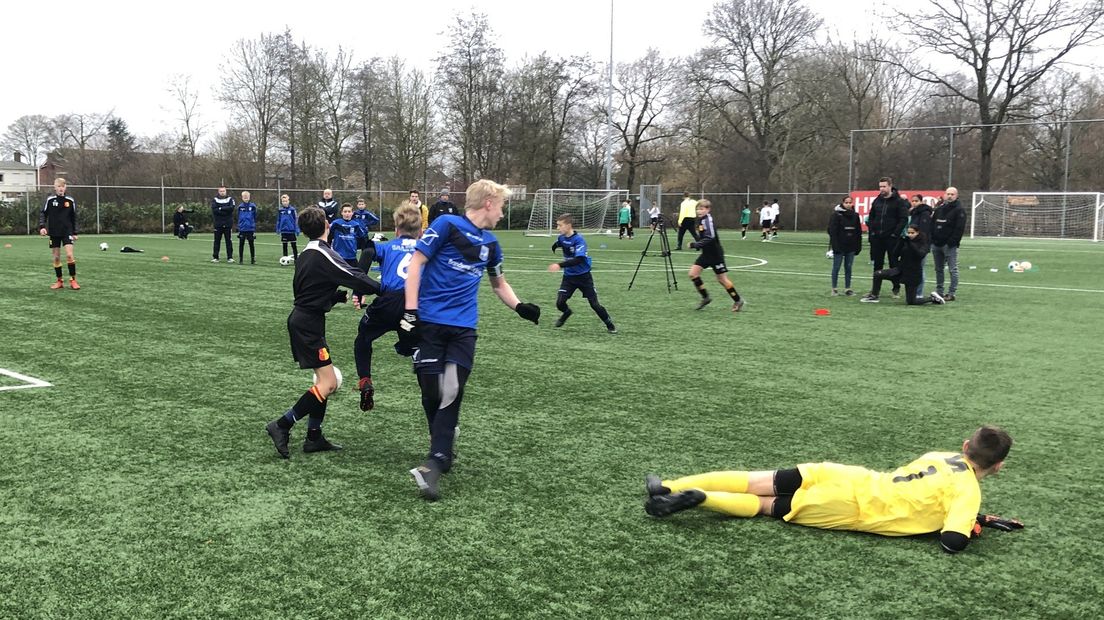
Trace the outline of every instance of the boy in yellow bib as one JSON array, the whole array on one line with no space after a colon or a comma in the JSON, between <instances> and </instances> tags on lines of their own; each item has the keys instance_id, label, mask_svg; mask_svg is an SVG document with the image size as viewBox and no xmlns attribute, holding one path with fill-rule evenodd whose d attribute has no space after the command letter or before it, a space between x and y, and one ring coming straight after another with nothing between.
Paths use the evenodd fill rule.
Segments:
<instances>
[{"instance_id":1,"label":"boy in yellow bib","mask_svg":"<svg viewBox=\"0 0 1104 620\"><path fill-rule=\"evenodd\" d=\"M868 532L888 536L903 536L939 532L942 548L949 553L961 552L982 524L1006 530L1023 528L1020 522L979 514L981 499L979 480L1000 471L1012 444L1011 436L999 428L984 425L962 444L962 453L930 452L891 473L876 472L861 467L827 463L801 464L797 468L755 472L735 471L714 472L665 481L649 475L646 484L649 497L644 506L649 515L661 517L698 506L731 516L750 517L760 514L811 527Z\"/></svg>"}]
</instances>

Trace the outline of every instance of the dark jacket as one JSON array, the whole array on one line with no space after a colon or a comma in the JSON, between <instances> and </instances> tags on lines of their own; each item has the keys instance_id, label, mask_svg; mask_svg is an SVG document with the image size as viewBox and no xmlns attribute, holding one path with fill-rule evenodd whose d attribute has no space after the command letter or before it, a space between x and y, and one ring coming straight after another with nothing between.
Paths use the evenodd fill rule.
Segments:
<instances>
[{"instance_id":1,"label":"dark jacket","mask_svg":"<svg viewBox=\"0 0 1104 620\"><path fill-rule=\"evenodd\" d=\"M918 284L922 276L923 262L930 249L929 243L925 234L922 232L913 239L903 238L897 246L896 251L900 273L900 282L911 284Z\"/></svg>"},{"instance_id":2,"label":"dark jacket","mask_svg":"<svg viewBox=\"0 0 1104 620\"><path fill-rule=\"evenodd\" d=\"M831 217L828 228L828 232L832 251L837 254L859 254L862 249L862 232L860 216L852 209L846 209L841 205L837 205Z\"/></svg>"},{"instance_id":3,"label":"dark jacket","mask_svg":"<svg viewBox=\"0 0 1104 620\"><path fill-rule=\"evenodd\" d=\"M932 209L926 202L922 202L919 207L909 209L908 225L911 226L914 224L920 227L918 230L923 233L926 238L931 239L932 233ZM902 237L906 234L902 231L901 235Z\"/></svg>"},{"instance_id":4,"label":"dark jacket","mask_svg":"<svg viewBox=\"0 0 1104 620\"><path fill-rule=\"evenodd\" d=\"M897 189L893 188L889 197L885 199L880 195L873 200L867 220L869 239L893 239L900 236L907 224L908 213L910 205L908 201L900 196Z\"/></svg>"},{"instance_id":5,"label":"dark jacket","mask_svg":"<svg viewBox=\"0 0 1104 620\"><path fill-rule=\"evenodd\" d=\"M233 221L236 205L234 198L229 195L225 197L214 197L211 202L211 206L214 228L219 229L229 229L233 226Z\"/></svg>"},{"instance_id":6,"label":"dark jacket","mask_svg":"<svg viewBox=\"0 0 1104 620\"><path fill-rule=\"evenodd\" d=\"M39 216L38 229L46 228L48 236L57 237L66 237L78 234L78 230L75 199L67 195L61 197L55 194L46 199Z\"/></svg>"},{"instance_id":7,"label":"dark jacket","mask_svg":"<svg viewBox=\"0 0 1104 620\"><path fill-rule=\"evenodd\" d=\"M934 212L931 239L934 246L948 246L955 248L959 247L965 228L967 216L959 201L946 202L937 207Z\"/></svg>"},{"instance_id":8,"label":"dark jacket","mask_svg":"<svg viewBox=\"0 0 1104 620\"><path fill-rule=\"evenodd\" d=\"M429 218L430 222L434 221L439 216L448 214L455 215L460 215L460 211L452 201L444 201L439 199L430 207L429 214Z\"/></svg>"}]
</instances>

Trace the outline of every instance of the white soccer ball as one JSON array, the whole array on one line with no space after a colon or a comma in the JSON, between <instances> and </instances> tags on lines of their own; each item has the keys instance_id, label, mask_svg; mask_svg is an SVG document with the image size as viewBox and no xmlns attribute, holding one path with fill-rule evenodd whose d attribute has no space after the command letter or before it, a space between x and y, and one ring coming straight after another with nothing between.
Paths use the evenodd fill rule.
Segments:
<instances>
[{"instance_id":1,"label":"white soccer ball","mask_svg":"<svg viewBox=\"0 0 1104 620\"><path fill-rule=\"evenodd\" d=\"M279 259L279 264L283 266L289 266L294 264L295 260L293 256L281 256Z\"/></svg>"},{"instance_id":2,"label":"white soccer ball","mask_svg":"<svg viewBox=\"0 0 1104 620\"><path fill-rule=\"evenodd\" d=\"M1018 261L1012 260L1008 265L1008 269L1012 271L1014 271L1018 269L1021 269L1021 263Z\"/></svg>"},{"instance_id":3,"label":"white soccer ball","mask_svg":"<svg viewBox=\"0 0 1104 620\"><path fill-rule=\"evenodd\" d=\"M1027 261L1024 261L1020 263L1020 267L1025 271L1031 270L1033 266L1031 262Z\"/></svg>"},{"instance_id":4,"label":"white soccer ball","mask_svg":"<svg viewBox=\"0 0 1104 620\"><path fill-rule=\"evenodd\" d=\"M99 247L101 251L106 251L109 249L109 245L105 242L99 243Z\"/></svg>"},{"instance_id":5,"label":"white soccer ball","mask_svg":"<svg viewBox=\"0 0 1104 620\"><path fill-rule=\"evenodd\" d=\"M332 365L333 370L336 376L337 382L337 386L335 391L340 389L343 383L343 376L340 370L336 365ZM316 371L312 376L312 381L317 385L318 379Z\"/></svg>"},{"instance_id":6,"label":"white soccer ball","mask_svg":"<svg viewBox=\"0 0 1104 620\"><path fill-rule=\"evenodd\" d=\"M825 255L826 259L831 259L834 257L834 253L831 249L827 251Z\"/></svg>"}]
</instances>

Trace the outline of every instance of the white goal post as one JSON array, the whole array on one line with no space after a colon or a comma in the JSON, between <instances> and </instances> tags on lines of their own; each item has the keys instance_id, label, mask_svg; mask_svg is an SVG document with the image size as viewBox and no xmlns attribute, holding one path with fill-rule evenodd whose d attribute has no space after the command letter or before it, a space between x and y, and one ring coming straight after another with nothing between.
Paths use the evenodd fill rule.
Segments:
<instances>
[{"instance_id":1,"label":"white goal post","mask_svg":"<svg viewBox=\"0 0 1104 620\"><path fill-rule=\"evenodd\" d=\"M539 189L534 195L529 222L525 234L529 236L550 236L556 234L556 218L565 213L571 214L574 218L574 229L587 234L611 234L617 231L618 211L622 202L628 199L628 190Z\"/></svg>"},{"instance_id":2,"label":"white goal post","mask_svg":"<svg viewBox=\"0 0 1104 620\"><path fill-rule=\"evenodd\" d=\"M1104 194L1097 192L974 192L971 214L970 237L1000 237L1054 239L1089 239L1100 242L1104 202Z\"/></svg>"}]
</instances>

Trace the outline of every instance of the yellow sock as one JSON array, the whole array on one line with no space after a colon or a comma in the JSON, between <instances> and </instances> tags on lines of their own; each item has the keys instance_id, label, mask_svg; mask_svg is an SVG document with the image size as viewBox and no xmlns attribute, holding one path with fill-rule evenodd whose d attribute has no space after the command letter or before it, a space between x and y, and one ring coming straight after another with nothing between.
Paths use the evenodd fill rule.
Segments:
<instances>
[{"instance_id":1,"label":"yellow sock","mask_svg":"<svg viewBox=\"0 0 1104 620\"><path fill-rule=\"evenodd\" d=\"M712 492L707 492L705 501L700 505L704 508L731 516L742 517L754 517L759 513L760 505L760 498L755 495L744 493Z\"/></svg>"},{"instance_id":2,"label":"yellow sock","mask_svg":"<svg viewBox=\"0 0 1104 620\"><path fill-rule=\"evenodd\" d=\"M674 493L693 488L700 489L704 491L720 491L734 493L747 493L749 473L745 471L719 471L683 477L672 481L666 481L662 483Z\"/></svg>"}]
</instances>

